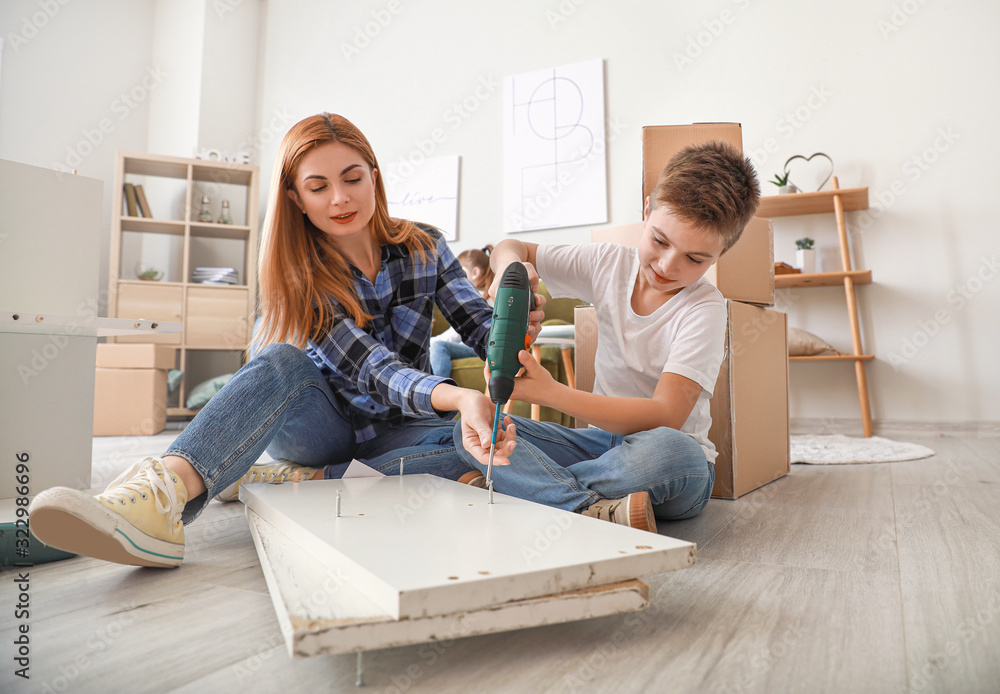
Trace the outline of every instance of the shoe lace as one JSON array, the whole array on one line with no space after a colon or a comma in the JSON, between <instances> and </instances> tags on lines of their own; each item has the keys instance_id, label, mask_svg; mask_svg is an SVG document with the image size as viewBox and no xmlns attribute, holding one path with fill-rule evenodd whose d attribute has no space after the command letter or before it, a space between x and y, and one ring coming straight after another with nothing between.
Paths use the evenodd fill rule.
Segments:
<instances>
[{"instance_id":1,"label":"shoe lace","mask_svg":"<svg viewBox=\"0 0 1000 694\"><path fill-rule=\"evenodd\" d=\"M303 477L310 472L299 465L285 461L277 461L266 466L264 470L255 470L251 468L250 473L250 477L247 483L253 483L258 482L258 476L260 482L280 483L284 482L290 478L294 481Z\"/></svg>"},{"instance_id":2,"label":"shoe lace","mask_svg":"<svg viewBox=\"0 0 1000 694\"><path fill-rule=\"evenodd\" d=\"M137 493L143 500L149 496L147 492L151 492L157 512L167 515L167 528L171 527L179 521L183 506L178 500L174 484L166 478L170 475L155 458L146 458L112 483L103 495L107 499L117 501L124 504L126 498L135 503Z\"/></svg>"}]
</instances>

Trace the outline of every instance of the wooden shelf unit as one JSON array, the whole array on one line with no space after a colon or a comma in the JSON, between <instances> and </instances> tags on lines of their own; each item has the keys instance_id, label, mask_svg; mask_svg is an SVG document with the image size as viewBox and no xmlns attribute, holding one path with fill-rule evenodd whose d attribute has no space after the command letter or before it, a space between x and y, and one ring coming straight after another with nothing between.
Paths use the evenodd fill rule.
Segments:
<instances>
[{"instance_id":1,"label":"wooden shelf unit","mask_svg":"<svg viewBox=\"0 0 1000 694\"><path fill-rule=\"evenodd\" d=\"M850 277L855 285L872 284L871 270L863 271L835 272L814 273L810 274L803 273L775 275L775 289L797 287L842 287L845 278Z\"/></svg>"},{"instance_id":2,"label":"wooden shelf unit","mask_svg":"<svg viewBox=\"0 0 1000 694\"><path fill-rule=\"evenodd\" d=\"M840 189L837 177L832 177L832 190L816 192L763 197L757 211L757 216L768 218L824 213L833 213L835 217L841 254L842 271L835 272L776 275L775 280L776 289L798 287L804 288L843 286L852 338L852 354L824 355L805 357L789 357L790 361L817 362L854 361L864 437L873 436L873 426L865 366L875 356L865 354L862 348L855 286L872 283L871 270L852 270L844 212L868 209L868 187L845 189Z\"/></svg>"},{"instance_id":3,"label":"wooden shelf unit","mask_svg":"<svg viewBox=\"0 0 1000 694\"><path fill-rule=\"evenodd\" d=\"M826 191L762 197L755 216L766 218L835 212L835 198L840 200L843 211L868 210L868 187L845 189L838 189L834 183L834 188Z\"/></svg>"},{"instance_id":4,"label":"wooden shelf unit","mask_svg":"<svg viewBox=\"0 0 1000 694\"><path fill-rule=\"evenodd\" d=\"M115 338L124 342L160 342L178 346L178 369L185 372L177 398L179 406L166 408L168 416L192 416L197 412L184 406L188 392L196 383L188 382L191 352L234 352L242 365L251 336L257 291L258 166L120 151L117 155L113 199L108 310L109 317L132 318L183 322L183 333L153 337ZM142 281L122 267L123 235L127 232L151 237L177 237L181 249L180 278L167 281ZM244 244L241 263L227 263L235 266L243 282L238 285L214 285L191 281L195 266L203 263L192 261L192 240L210 245L213 240ZM124 184L149 182L148 178L173 180L183 192L183 213L181 219L172 219L153 202L152 214L165 217L147 218L127 215L124 210ZM207 186L217 186L221 191L245 189L246 203L231 210L231 215L240 225L198 221L200 198L195 192ZM215 197L227 197L224 192Z\"/></svg>"},{"instance_id":5,"label":"wooden shelf unit","mask_svg":"<svg viewBox=\"0 0 1000 694\"><path fill-rule=\"evenodd\" d=\"M847 361L870 360L874 359L874 355L834 354L836 355L793 356L788 358L791 361Z\"/></svg>"}]
</instances>

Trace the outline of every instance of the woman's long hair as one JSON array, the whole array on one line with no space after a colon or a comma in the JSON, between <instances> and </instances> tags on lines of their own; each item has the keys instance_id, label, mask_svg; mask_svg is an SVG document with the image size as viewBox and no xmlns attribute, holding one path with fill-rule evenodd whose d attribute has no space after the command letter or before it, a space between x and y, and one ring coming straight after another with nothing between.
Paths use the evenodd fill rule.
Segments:
<instances>
[{"instance_id":1,"label":"woman's long hair","mask_svg":"<svg viewBox=\"0 0 1000 694\"><path fill-rule=\"evenodd\" d=\"M275 342L287 342L301 348L309 340L317 340L332 327L334 317L330 299L336 301L359 326L365 327L372 318L365 311L353 285L353 278L348 263L329 236L318 229L288 196L287 191L294 190L294 182L302 158L314 148L329 142L340 142L356 150L372 170L379 170L374 186L375 208L370 224L375 241L380 245L403 245L423 262L428 262L428 252L434 248L433 238L410 222L389 216L383 179L372 147L360 130L345 118L335 114L323 113L302 120L291 128L281 143L272 179L258 265L259 277L259 305L262 322L253 340L259 347Z\"/></svg>"}]
</instances>

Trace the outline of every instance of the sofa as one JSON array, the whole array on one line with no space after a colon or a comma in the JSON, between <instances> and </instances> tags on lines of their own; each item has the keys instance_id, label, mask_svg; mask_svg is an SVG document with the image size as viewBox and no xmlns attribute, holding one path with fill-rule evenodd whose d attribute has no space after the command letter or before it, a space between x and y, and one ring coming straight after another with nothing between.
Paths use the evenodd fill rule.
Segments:
<instances>
[{"instance_id":1,"label":"sofa","mask_svg":"<svg viewBox=\"0 0 1000 694\"><path fill-rule=\"evenodd\" d=\"M543 308L545 315L542 325L573 325L575 308L584 302L574 299L552 299L545 287L540 281L538 293L547 298ZM451 378L460 386L485 392L484 361L476 357L453 360ZM567 376L559 347L546 345L541 347L541 364L561 383L567 383ZM540 411L540 420L554 422L570 427L574 425L573 418L552 408L542 407ZM515 400L510 413L526 418L530 416L530 404ZM448 324L436 306L433 334L437 335L448 328Z\"/></svg>"}]
</instances>

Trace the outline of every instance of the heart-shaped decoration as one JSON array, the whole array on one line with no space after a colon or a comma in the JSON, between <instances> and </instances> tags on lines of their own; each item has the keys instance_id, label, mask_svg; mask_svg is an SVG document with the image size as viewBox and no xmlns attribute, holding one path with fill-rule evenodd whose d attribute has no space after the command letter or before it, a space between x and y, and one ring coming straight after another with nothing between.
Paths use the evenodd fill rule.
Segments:
<instances>
[{"instance_id":1,"label":"heart-shaped decoration","mask_svg":"<svg viewBox=\"0 0 1000 694\"><path fill-rule=\"evenodd\" d=\"M834 169L834 165L832 160L826 153L818 152L807 157L800 155L795 155L789 158L784 164L783 171L785 174L789 174L789 184L793 182L788 168L790 163L796 160L801 160L805 163L799 165L799 180L814 181L819 180L824 168L828 165L829 169L816 189L817 192L821 190L825 184L829 181L832 176ZM827 165L820 161L810 166L808 163L816 157L820 157L826 159ZM796 185L799 189L803 189L802 186Z\"/></svg>"}]
</instances>

